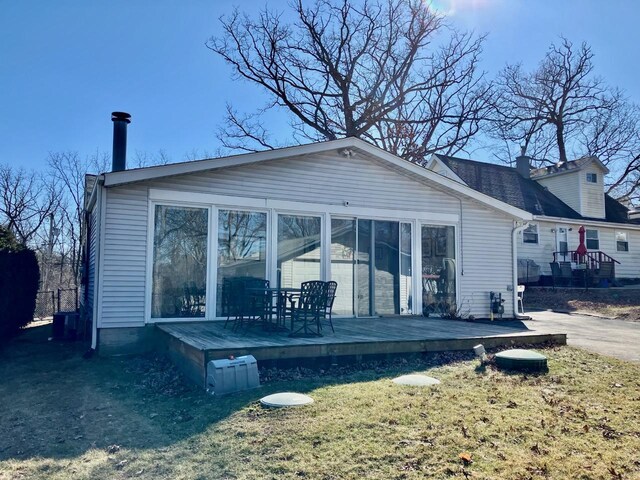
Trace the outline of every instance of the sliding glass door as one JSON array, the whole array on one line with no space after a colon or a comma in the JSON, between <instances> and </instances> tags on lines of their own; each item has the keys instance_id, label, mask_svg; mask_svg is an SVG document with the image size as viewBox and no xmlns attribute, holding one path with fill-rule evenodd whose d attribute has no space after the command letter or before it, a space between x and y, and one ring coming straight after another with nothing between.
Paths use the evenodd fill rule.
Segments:
<instances>
[{"instance_id":1,"label":"sliding glass door","mask_svg":"<svg viewBox=\"0 0 640 480\"><path fill-rule=\"evenodd\" d=\"M356 249L356 219L345 219L333 218L331 221L331 279L337 282L338 285L334 305L333 311L335 315L351 316L355 315L354 304L355 302L354 293L356 270L356 261L355 257Z\"/></svg>"},{"instance_id":2,"label":"sliding glass door","mask_svg":"<svg viewBox=\"0 0 640 480\"><path fill-rule=\"evenodd\" d=\"M277 268L281 276L281 287L299 287L302 282L321 279L322 271L322 244L321 240L322 228L322 217L314 216L288 215L278 215L277 228Z\"/></svg>"},{"instance_id":3,"label":"sliding glass door","mask_svg":"<svg viewBox=\"0 0 640 480\"><path fill-rule=\"evenodd\" d=\"M373 316L407 314L411 313L412 292L412 280L411 224L394 221L386 221L363 219L358 219L357 224L357 316Z\"/></svg>"},{"instance_id":4,"label":"sliding glass door","mask_svg":"<svg viewBox=\"0 0 640 480\"><path fill-rule=\"evenodd\" d=\"M421 234L422 252L422 304L424 314L443 314L456 305L456 282L455 229L451 226L445 226L423 225Z\"/></svg>"}]
</instances>

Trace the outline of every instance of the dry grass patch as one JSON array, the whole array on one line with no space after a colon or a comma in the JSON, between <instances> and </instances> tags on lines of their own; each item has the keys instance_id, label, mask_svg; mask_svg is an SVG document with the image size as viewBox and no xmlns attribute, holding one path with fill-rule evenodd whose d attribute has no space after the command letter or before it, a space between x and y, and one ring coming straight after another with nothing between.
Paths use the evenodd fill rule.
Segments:
<instances>
[{"instance_id":1,"label":"dry grass patch","mask_svg":"<svg viewBox=\"0 0 640 480\"><path fill-rule=\"evenodd\" d=\"M465 355L445 355L393 363L360 371L343 370L308 376L294 381L274 380L255 392L217 399L185 386L166 362L147 358L82 360L72 345L49 344L23 337L0 358L0 405L0 479L18 478L265 479L408 479L441 478L504 479L605 479L640 478L640 367L567 347L546 349L551 373L542 376L508 375L490 368L478 370L476 361ZM309 393L317 402L310 406L286 410L264 409L256 402L261 396L286 389ZM390 378L406 372L424 372L441 380L442 385L426 389L396 386ZM464 453L471 455L471 463L459 458Z\"/></svg>"},{"instance_id":2,"label":"dry grass patch","mask_svg":"<svg viewBox=\"0 0 640 480\"><path fill-rule=\"evenodd\" d=\"M640 321L640 289L592 289L586 290L574 289L529 288L525 293L525 307L535 309L548 309L562 311L589 313L611 318L615 318L633 321Z\"/></svg>"}]
</instances>

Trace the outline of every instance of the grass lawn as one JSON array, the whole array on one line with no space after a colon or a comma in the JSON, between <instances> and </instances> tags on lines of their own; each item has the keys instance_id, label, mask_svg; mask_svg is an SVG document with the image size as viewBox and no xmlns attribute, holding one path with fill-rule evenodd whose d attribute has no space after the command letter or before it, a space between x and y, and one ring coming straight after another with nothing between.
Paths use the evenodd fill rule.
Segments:
<instances>
[{"instance_id":1,"label":"grass lawn","mask_svg":"<svg viewBox=\"0 0 640 480\"><path fill-rule=\"evenodd\" d=\"M629 321L640 321L640 289L558 289L554 290L550 288L530 288L525 291L525 304L526 308L545 309L574 312L584 312L599 315L606 317L622 319Z\"/></svg>"},{"instance_id":2,"label":"grass lawn","mask_svg":"<svg viewBox=\"0 0 640 480\"><path fill-rule=\"evenodd\" d=\"M542 376L508 375L489 368L482 371L468 354L440 355L383 364L367 364L363 370L345 369L313 374L293 372L271 374L264 387L252 392L216 399L186 385L166 361L150 358L82 360L79 345L46 342L47 326L30 329L0 354L0 478L95 479L101 478L184 479L363 479L485 478L498 479L640 479L640 366L594 355L567 347L546 349L551 372ZM299 409L265 410L256 401L265 394L289 390L307 392L317 403ZM395 386L389 378L406 372L425 372L442 380L442 385L428 389ZM473 463L464 464L459 455L467 452Z\"/></svg>"}]
</instances>

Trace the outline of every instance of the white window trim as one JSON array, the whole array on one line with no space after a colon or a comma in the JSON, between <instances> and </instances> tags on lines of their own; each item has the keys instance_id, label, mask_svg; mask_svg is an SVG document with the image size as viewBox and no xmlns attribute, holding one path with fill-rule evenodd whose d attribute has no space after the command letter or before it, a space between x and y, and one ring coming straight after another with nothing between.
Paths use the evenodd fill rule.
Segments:
<instances>
[{"instance_id":1,"label":"white window trim","mask_svg":"<svg viewBox=\"0 0 640 480\"><path fill-rule=\"evenodd\" d=\"M591 172L587 172L586 175L586 182L590 184L597 184L598 182L598 177L597 173ZM594 178L592 177L595 176L595 181L591 181L590 178Z\"/></svg>"}]
</instances>

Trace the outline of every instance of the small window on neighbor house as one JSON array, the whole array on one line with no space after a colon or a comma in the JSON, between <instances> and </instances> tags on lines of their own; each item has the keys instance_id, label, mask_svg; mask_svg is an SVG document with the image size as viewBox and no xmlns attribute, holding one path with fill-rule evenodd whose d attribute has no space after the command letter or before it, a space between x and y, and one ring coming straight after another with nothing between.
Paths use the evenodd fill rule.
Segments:
<instances>
[{"instance_id":1,"label":"small window on neighbor house","mask_svg":"<svg viewBox=\"0 0 640 480\"><path fill-rule=\"evenodd\" d=\"M527 227L523 232L523 243L538 244L538 224L532 224Z\"/></svg>"},{"instance_id":2,"label":"small window on neighbor house","mask_svg":"<svg viewBox=\"0 0 640 480\"><path fill-rule=\"evenodd\" d=\"M586 232L586 246L588 250L599 250L599 243L598 230L593 230L587 229Z\"/></svg>"},{"instance_id":3,"label":"small window on neighbor house","mask_svg":"<svg viewBox=\"0 0 640 480\"><path fill-rule=\"evenodd\" d=\"M597 183L597 174L595 173L586 173L586 181L589 183Z\"/></svg>"},{"instance_id":4,"label":"small window on neighbor house","mask_svg":"<svg viewBox=\"0 0 640 480\"><path fill-rule=\"evenodd\" d=\"M616 243L616 247L617 251L621 252L625 252L629 251L629 248L627 232L617 231L615 233Z\"/></svg>"}]
</instances>

